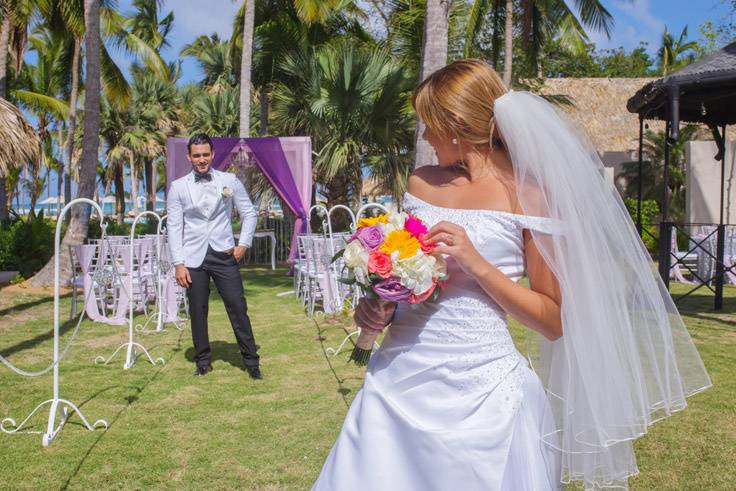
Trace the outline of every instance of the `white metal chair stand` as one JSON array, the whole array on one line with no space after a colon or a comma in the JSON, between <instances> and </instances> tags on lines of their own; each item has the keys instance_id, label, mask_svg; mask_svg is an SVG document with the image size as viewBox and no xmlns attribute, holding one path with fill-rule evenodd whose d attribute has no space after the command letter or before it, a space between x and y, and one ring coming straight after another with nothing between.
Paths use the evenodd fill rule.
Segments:
<instances>
[{"instance_id":1,"label":"white metal chair stand","mask_svg":"<svg viewBox=\"0 0 736 491\"><path fill-rule=\"evenodd\" d=\"M136 348L139 348L151 364L156 365L159 361L162 365L166 361L162 358L153 359L146 348L142 345L134 341L134 301L132 293L133 291L133 273L132 268L127 272L129 301L129 330L128 341L120 346L106 359L102 356L97 356L94 363L108 364L122 348L126 348L126 358L122 368L126 370L132 368L140 355L136 354ZM135 232L135 228L142 216L152 216L156 218L160 224L161 219L157 214L151 211L144 211L135 218L131 227L129 251L132 263Z\"/></svg>"},{"instance_id":2,"label":"white metal chair stand","mask_svg":"<svg viewBox=\"0 0 736 491\"><path fill-rule=\"evenodd\" d=\"M360 333L360 328L358 327L355 331L348 333L346 336L337 348L326 348L325 351L329 356L337 356L349 340L353 337L357 337ZM358 221L368 209L377 208L387 214L390 213L388 209L382 205L377 203L368 203L359 209L357 213L354 216L354 224L357 217ZM358 287L353 287L353 309L356 305L361 295ZM380 345L376 342L374 342L374 348L378 348ZM335 277L337 279L337 275L342 273L337 273Z\"/></svg>"},{"instance_id":3,"label":"white metal chair stand","mask_svg":"<svg viewBox=\"0 0 736 491\"><path fill-rule=\"evenodd\" d=\"M99 214L103 240L105 236L104 213L96 202L82 197L69 202L63 209L57 220L55 235L54 280L54 315L53 372L53 397L41 403L19 424L12 418L4 418L0 424L0 430L6 433L18 433L26 424L42 407L49 405L50 407L46 431L42 435L42 446L49 446L62 429L71 416L75 413L80 417L85 428L91 431L100 428L108 428L108 423L104 420L98 420L91 424L84 416L79 407L69 400L60 398L59 393L59 365L62 358L59 354L59 326L60 268L60 256L61 228L66 214L73 205L85 203L94 207ZM84 314L83 312L80 316L80 325ZM4 425L10 424L9 428Z\"/></svg>"}]
</instances>

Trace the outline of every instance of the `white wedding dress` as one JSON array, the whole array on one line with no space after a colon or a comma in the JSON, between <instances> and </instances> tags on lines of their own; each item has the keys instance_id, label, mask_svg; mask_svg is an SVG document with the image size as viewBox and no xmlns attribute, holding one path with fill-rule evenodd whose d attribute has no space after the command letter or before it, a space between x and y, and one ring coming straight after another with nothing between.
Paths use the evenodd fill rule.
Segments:
<instances>
[{"instance_id":1,"label":"white wedding dress","mask_svg":"<svg viewBox=\"0 0 736 491\"><path fill-rule=\"evenodd\" d=\"M463 491L542 491L562 488L560 454L541 442L541 435L554 433L552 414L542 383L516 348L509 333L505 314L469 275L465 274L448 256L449 281L436 302L414 306L400 304L380 348L371 356L363 386L352 403L341 432L313 488L317 491L428 491L432 490ZM523 229L555 234L558 223L550 219L488 210L451 209L435 206L407 193L404 202L405 209L431 225L443 220L461 225L483 257L514 281L518 281L524 273Z\"/></svg>"}]
</instances>

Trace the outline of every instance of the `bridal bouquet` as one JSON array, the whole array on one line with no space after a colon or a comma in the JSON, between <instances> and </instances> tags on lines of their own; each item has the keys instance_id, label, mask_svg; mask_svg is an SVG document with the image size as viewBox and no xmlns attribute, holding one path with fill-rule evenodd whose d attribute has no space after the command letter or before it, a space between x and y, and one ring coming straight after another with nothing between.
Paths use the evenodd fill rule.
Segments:
<instances>
[{"instance_id":1,"label":"bridal bouquet","mask_svg":"<svg viewBox=\"0 0 736 491\"><path fill-rule=\"evenodd\" d=\"M358 285L366 297L384 302L405 302L411 304L418 304L427 300L436 300L448 276L445 262L442 258L432 255L435 246L424 242L423 237L428 231L427 226L418 218L408 213L390 213L359 220L355 232L348 241L346 247L335 255L333 262L341 256L349 272L348 279L340 280L346 283ZM366 364L375 340L382 331L363 327L350 358L360 365Z\"/></svg>"}]
</instances>

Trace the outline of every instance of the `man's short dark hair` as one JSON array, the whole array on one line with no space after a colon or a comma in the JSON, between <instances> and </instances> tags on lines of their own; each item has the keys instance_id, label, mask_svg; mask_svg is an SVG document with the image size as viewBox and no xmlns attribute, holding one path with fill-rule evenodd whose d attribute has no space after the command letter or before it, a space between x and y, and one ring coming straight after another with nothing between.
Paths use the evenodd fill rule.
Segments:
<instances>
[{"instance_id":1,"label":"man's short dark hair","mask_svg":"<svg viewBox=\"0 0 736 491\"><path fill-rule=\"evenodd\" d=\"M198 133L192 136L191 136L189 140L187 145L188 151L191 155L191 145L197 145L208 144L212 152L213 144L211 138L207 135L203 133Z\"/></svg>"}]
</instances>

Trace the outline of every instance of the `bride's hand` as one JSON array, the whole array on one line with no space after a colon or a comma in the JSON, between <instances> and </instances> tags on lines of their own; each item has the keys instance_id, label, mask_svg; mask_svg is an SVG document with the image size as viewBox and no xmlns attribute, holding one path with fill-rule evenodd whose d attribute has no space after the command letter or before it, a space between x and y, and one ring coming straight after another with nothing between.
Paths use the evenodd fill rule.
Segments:
<instances>
[{"instance_id":1,"label":"bride's hand","mask_svg":"<svg viewBox=\"0 0 736 491\"><path fill-rule=\"evenodd\" d=\"M375 300L364 297L360 299L353 317L357 326L377 331L382 331L390 322L398 305L394 302L389 302L381 300Z\"/></svg>"},{"instance_id":2,"label":"bride's hand","mask_svg":"<svg viewBox=\"0 0 736 491\"><path fill-rule=\"evenodd\" d=\"M432 244L443 244L437 245L433 252L435 254L445 254L453 257L460 267L467 273L474 277L476 277L482 273L483 268L487 267L488 263L477 250L469 238L464 228L446 221L441 221L431 228L427 234L422 238L424 242Z\"/></svg>"}]
</instances>

